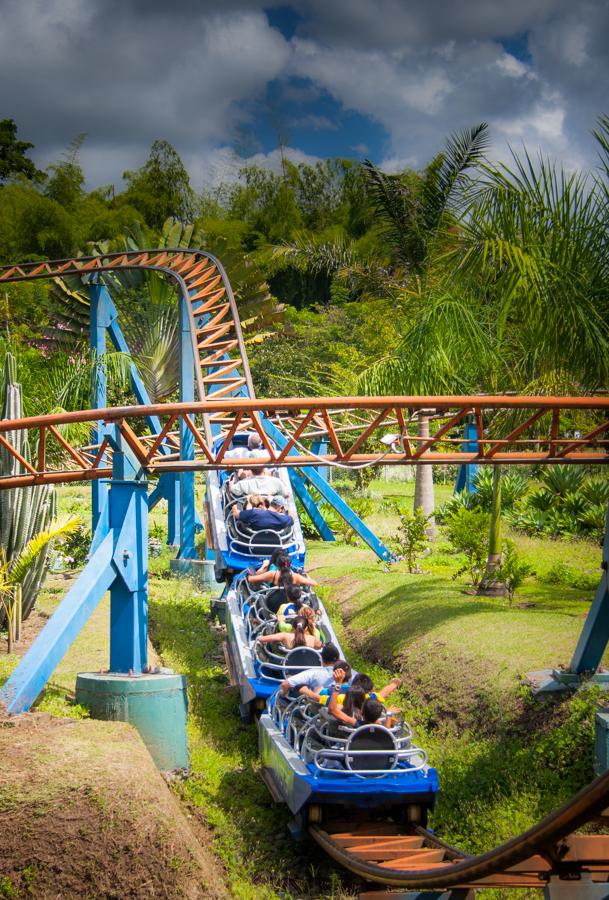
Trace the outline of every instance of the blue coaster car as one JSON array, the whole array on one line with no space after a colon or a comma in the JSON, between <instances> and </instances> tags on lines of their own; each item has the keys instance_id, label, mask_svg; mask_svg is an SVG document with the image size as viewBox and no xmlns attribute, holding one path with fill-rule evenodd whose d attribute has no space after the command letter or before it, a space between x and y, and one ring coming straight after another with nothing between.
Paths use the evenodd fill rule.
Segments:
<instances>
[{"instance_id":1,"label":"blue coaster car","mask_svg":"<svg viewBox=\"0 0 609 900\"><path fill-rule=\"evenodd\" d=\"M426 753L413 743L411 728L401 720L389 725L377 724L346 727L333 718L326 709L302 697L292 698L275 694L268 702L266 711L259 720L259 742L265 781L276 800L284 802L301 820L320 821L324 813L334 808L391 812L395 816L405 816L408 821L425 825L428 811L433 808L438 790L437 770L428 766Z\"/></svg>"},{"instance_id":2,"label":"blue coaster car","mask_svg":"<svg viewBox=\"0 0 609 900\"><path fill-rule=\"evenodd\" d=\"M300 647L291 650L257 642L259 637L276 631L276 612L285 600L285 595L282 589L270 586L250 585L244 572L234 580L228 593L226 611L227 649L234 682L238 685L240 694L240 710L244 719L249 719L254 708L263 709L267 700L277 689L283 680L303 670L321 665L320 651L307 647ZM317 625L324 643L333 642L342 654L339 643L322 603L310 588L303 588L302 601L318 612Z\"/></svg>"},{"instance_id":3,"label":"blue coaster car","mask_svg":"<svg viewBox=\"0 0 609 900\"><path fill-rule=\"evenodd\" d=\"M283 483L287 509L294 521L293 526L278 530L268 529L255 531L239 522L232 514L232 507L243 501L231 496L229 481L231 473L224 470L209 471L207 475L207 511L212 533L212 538L216 559L215 572L217 580L230 582L233 576L251 566L257 566L275 550L281 548L291 555L294 567L303 567L305 559L305 546L289 476L287 469L276 469L276 475ZM243 457L248 457L247 442L248 432L238 432L233 437L227 452L231 453L243 450ZM255 451L256 455L250 457L252 466L264 466L266 451ZM213 453L217 457L225 440L221 435L213 443Z\"/></svg>"}]
</instances>

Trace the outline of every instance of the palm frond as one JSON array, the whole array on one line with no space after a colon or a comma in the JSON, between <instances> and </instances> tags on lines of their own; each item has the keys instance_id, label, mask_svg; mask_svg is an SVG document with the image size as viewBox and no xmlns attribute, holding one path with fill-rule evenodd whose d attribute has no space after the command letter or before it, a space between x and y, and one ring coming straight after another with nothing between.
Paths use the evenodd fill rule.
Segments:
<instances>
[{"instance_id":1,"label":"palm frond","mask_svg":"<svg viewBox=\"0 0 609 900\"><path fill-rule=\"evenodd\" d=\"M36 558L52 540L64 534L76 531L81 526L81 518L74 516L68 516L55 519L50 525L48 529L40 532L30 540L22 551L11 563L7 578L11 585L22 583Z\"/></svg>"}]
</instances>

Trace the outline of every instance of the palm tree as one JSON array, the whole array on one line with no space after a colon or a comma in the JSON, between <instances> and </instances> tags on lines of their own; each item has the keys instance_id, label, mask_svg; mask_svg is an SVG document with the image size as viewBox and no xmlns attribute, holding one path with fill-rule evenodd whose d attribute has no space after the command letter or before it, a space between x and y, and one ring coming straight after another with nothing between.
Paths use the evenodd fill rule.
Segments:
<instances>
[{"instance_id":1,"label":"palm tree","mask_svg":"<svg viewBox=\"0 0 609 900\"><path fill-rule=\"evenodd\" d=\"M407 283L402 292L408 299L407 310L409 314L402 342L393 356L377 363L362 377L361 386L368 393L429 394L453 393L464 389L470 377L467 359L477 368L481 360L489 360L489 350L486 339L472 313L469 300L464 294L446 289L436 270L436 259L452 245L455 228L476 186L468 173L482 164L488 142L488 126L482 123L449 138L444 151L431 162L417 183L402 176L384 174L368 160L365 164L369 187L374 201L377 219L392 248L396 270ZM432 466L417 466L415 487L415 508L420 505L426 515L434 516L433 471ZM423 441L429 434L429 417L422 412L418 416L418 438Z\"/></svg>"}]
</instances>

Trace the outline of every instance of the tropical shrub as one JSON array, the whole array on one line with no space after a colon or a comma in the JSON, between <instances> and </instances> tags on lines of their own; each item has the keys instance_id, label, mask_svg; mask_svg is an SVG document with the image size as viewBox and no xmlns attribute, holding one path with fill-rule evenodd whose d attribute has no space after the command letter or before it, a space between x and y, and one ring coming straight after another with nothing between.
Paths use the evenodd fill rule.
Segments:
<instances>
[{"instance_id":1,"label":"tropical shrub","mask_svg":"<svg viewBox=\"0 0 609 900\"><path fill-rule=\"evenodd\" d=\"M462 509L473 509L477 507L477 503L476 494L462 491L454 494L446 501L438 507L435 514L436 522L441 525L446 524L451 517Z\"/></svg>"},{"instance_id":2,"label":"tropical shrub","mask_svg":"<svg viewBox=\"0 0 609 900\"><path fill-rule=\"evenodd\" d=\"M398 560L404 560L407 564L409 573L420 573L421 569L418 564L418 560L429 546L429 535L428 530L431 517L424 514L421 507L417 507L412 513L405 504L394 501L393 507L399 518L399 524L396 532L390 541L390 545Z\"/></svg>"},{"instance_id":3,"label":"tropical shrub","mask_svg":"<svg viewBox=\"0 0 609 900\"><path fill-rule=\"evenodd\" d=\"M582 572L570 566L563 561L560 561L555 563L545 572L538 575L538 580L544 583L554 585L566 585L575 588L585 590L591 590L595 589L600 579L600 575L592 572Z\"/></svg>"},{"instance_id":4,"label":"tropical shrub","mask_svg":"<svg viewBox=\"0 0 609 900\"><path fill-rule=\"evenodd\" d=\"M544 469L539 476L541 485L526 496L525 500L508 512L506 518L512 526L531 535L542 533L554 537L588 537L601 542L604 534L607 506L609 502L609 479L596 475L587 475L583 469L572 466L556 466Z\"/></svg>"},{"instance_id":5,"label":"tropical shrub","mask_svg":"<svg viewBox=\"0 0 609 900\"><path fill-rule=\"evenodd\" d=\"M519 472L507 470L501 477L501 502L503 510L508 510L514 507L524 496L528 490L529 480ZM493 487L493 472L492 467L480 467L474 477L476 504L488 512L491 508Z\"/></svg>"},{"instance_id":6,"label":"tropical shrub","mask_svg":"<svg viewBox=\"0 0 609 900\"><path fill-rule=\"evenodd\" d=\"M91 531L81 524L76 530L66 533L61 540L57 549L64 564L70 569L75 569L81 567L86 562L89 552L92 538Z\"/></svg>"},{"instance_id":7,"label":"tropical shrub","mask_svg":"<svg viewBox=\"0 0 609 900\"><path fill-rule=\"evenodd\" d=\"M521 587L525 580L533 571L532 566L525 560L521 556L513 542L508 540L505 544L501 565L495 573L497 580L505 584L507 590L509 605L512 605L517 590Z\"/></svg>"},{"instance_id":8,"label":"tropical shrub","mask_svg":"<svg viewBox=\"0 0 609 900\"><path fill-rule=\"evenodd\" d=\"M479 508L468 509L462 507L448 519L446 532L449 542L455 550L466 557L466 563L453 575L454 579L465 573L469 575L472 585L477 586L484 572L488 553L490 522L490 514Z\"/></svg>"}]
</instances>

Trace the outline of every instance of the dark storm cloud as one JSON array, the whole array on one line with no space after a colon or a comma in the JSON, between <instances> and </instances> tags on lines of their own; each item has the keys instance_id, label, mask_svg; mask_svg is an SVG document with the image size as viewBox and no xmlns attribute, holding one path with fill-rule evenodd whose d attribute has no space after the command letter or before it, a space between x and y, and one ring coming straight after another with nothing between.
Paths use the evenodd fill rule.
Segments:
<instances>
[{"instance_id":1,"label":"dark storm cloud","mask_svg":"<svg viewBox=\"0 0 609 900\"><path fill-rule=\"evenodd\" d=\"M575 165L594 162L594 146L587 133L606 104L604 88L609 72L606 38L609 25L609 7L603 0L575 4L559 0L473 0L459 4L445 0L289 0L285 3L226 0L222 4L191 0L171 5L154 0L0 0L0 82L4 86L2 116L15 117L22 138L34 141L39 164L54 159L76 134L88 132L82 159L91 184L119 182L123 169L141 165L154 138L168 138L185 158L198 182L223 171L231 156L227 149L240 129L255 131L268 81L281 79L285 103L311 103L305 110L286 109L286 117L309 121L312 130L322 120L314 106L317 93L327 92L343 105L383 125L391 138L387 151L390 164L423 164L441 146L446 133L486 118L492 125L497 155L505 156L507 141L545 150ZM297 15L295 35L289 40L270 24L265 11L274 6L290 7ZM514 38L529 51L519 59L505 50Z\"/></svg>"}]
</instances>

